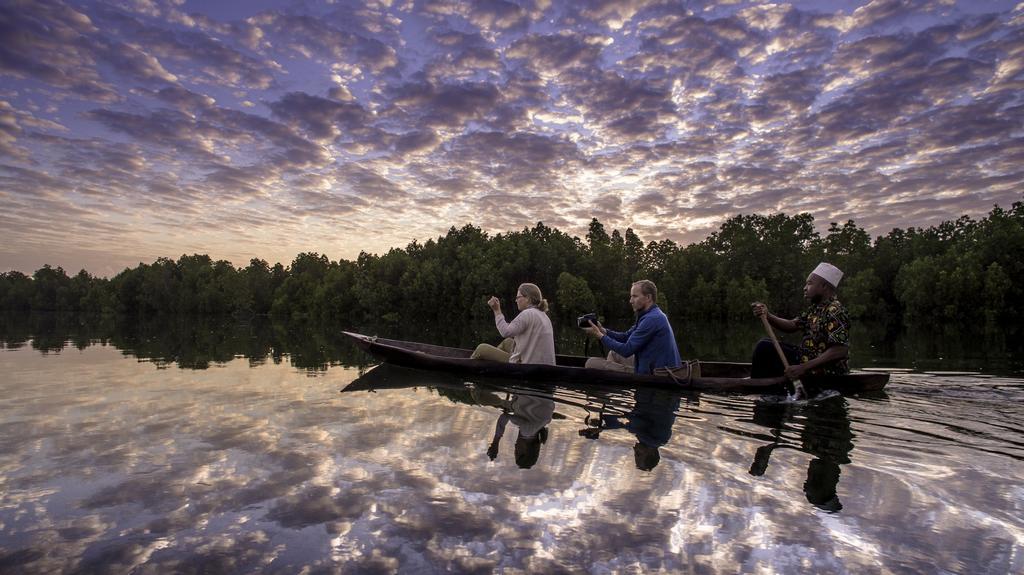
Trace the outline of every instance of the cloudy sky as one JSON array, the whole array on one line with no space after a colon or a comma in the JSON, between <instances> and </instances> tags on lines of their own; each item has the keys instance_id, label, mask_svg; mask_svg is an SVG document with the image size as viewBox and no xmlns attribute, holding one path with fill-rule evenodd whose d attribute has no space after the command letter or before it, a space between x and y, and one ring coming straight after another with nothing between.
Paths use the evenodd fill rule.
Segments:
<instances>
[{"instance_id":1,"label":"cloudy sky","mask_svg":"<svg viewBox=\"0 0 1024 575\"><path fill-rule=\"evenodd\" d=\"M698 241L735 213L810 212L824 231L830 221L853 219L876 236L896 227L927 226L964 214L978 216L1021 199L1024 171L1024 2L915 0L756 2L487 0L483 2L398 0L360 2L136 0L101 2L6 0L0 8L0 269L31 271L46 263L108 275L143 261L197 252L245 265L252 256L287 263L301 250L347 259L443 234L449 227L473 223L493 233L544 223L581 236L592 216L617 229L634 228L643 240Z\"/></svg>"}]
</instances>

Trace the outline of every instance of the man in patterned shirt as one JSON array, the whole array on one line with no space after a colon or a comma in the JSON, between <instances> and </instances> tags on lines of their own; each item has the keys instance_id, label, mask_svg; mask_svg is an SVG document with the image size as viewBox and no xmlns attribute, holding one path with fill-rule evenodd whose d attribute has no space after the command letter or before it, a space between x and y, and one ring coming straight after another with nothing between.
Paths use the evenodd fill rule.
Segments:
<instances>
[{"instance_id":1,"label":"man in patterned shirt","mask_svg":"<svg viewBox=\"0 0 1024 575\"><path fill-rule=\"evenodd\" d=\"M799 348L782 342L781 346L790 364L789 369L785 371L771 340L766 338L759 341L753 353L751 378L774 377L784 374L791 380L797 380L805 375L830 374L836 375L849 373L848 365L850 320L846 309L836 298L836 290L843 273L830 263L820 263L806 279L803 296L812 304L803 314L793 319L784 319L771 314L763 303L756 302L751 305L756 317L766 316L773 327L784 332L804 331Z\"/></svg>"}]
</instances>

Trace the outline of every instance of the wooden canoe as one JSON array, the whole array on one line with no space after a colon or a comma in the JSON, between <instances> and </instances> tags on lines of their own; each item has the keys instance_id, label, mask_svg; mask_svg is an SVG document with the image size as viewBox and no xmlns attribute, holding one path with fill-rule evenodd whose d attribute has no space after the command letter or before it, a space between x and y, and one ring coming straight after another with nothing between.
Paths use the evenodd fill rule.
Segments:
<instances>
[{"instance_id":1,"label":"wooden canoe","mask_svg":"<svg viewBox=\"0 0 1024 575\"><path fill-rule=\"evenodd\" d=\"M463 375L517 379L532 382L628 387L642 387L653 386L676 390L729 391L760 393L785 393L787 383L785 377L750 379L750 364L727 362L700 362L701 376L681 385L666 375L641 375L588 368L584 367L587 358L582 356L556 355L556 365L504 363L470 358L472 351L467 349L447 347L415 342L386 339L349 332L343 332L359 347L382 361L407 367ZM855 372L841 376L805 376L802 381L809 394L828 389L847 394L882 390L888 382L890 374L882 372Z\"/></svg>"}]
</instances>

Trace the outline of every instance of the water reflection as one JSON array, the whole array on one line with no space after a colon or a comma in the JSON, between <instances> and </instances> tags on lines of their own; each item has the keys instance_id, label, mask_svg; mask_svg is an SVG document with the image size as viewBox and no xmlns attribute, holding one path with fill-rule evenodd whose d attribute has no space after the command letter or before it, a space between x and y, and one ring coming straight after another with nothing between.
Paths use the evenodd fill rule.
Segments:
<instances>
[{"instance_id":1,"label":"water reflection","mask_svg":"<svg viewBox=\"0 0 1024 575\"><path fill-rule=\"evenodd\" d=\"M486 391L479 394L478 403L498 406L502 410L496 422L493 436L487 450L487 455L492 462L498 457L500 443L509 422L513 423L518 429L514 450L515 462L520 468L528 469L534 466L539 458L541 446L547 442L549 433L548 426L554 416L555 404L551 393L532 393L522 392L506 394L506 399L500 399L496 393Z\"/></svg>"},{"instance_id":2,"label":"water reflection","mask_svg":"<svg viewBox=\"0 0 1024 575\"><path fill-rule=\"evenodd\" d=\"M888 399L856 397L788 412L761 406L750 396L713 394L694 396L610 389L534 388L523 382L466 381L441 374L381 366L366 371L334 366L314 379L288 365L237 358L206 370L159 369L108 346L89 346L81 352L39 353L27 347L0 354L0 572L24 573L575 572L825 573L1020 572L1024 555L1024 493L1020 489L1024 412L1020 380L897 373ZM512 439L546 427L549 433L532 467L519 468ZM658 464L637 463L637 444L658 449ZM484 455L502 418L507 417L495 460Z\"/></svg>"},{"instance_id":3,"label":"water reflection","mask_svg":"<svg viewBox=\"0 0 1024 575\"><path fill-rule=\"evenodd\" d=\"M510 422L518 429L514 445L514 460L521 469L530 469L537 463L542 446L547 443L550 431L547 426L555 416L554 389L547 386L524 388L497 381L473 383L439 372L422 371L384 364L367 371L347 386L343 391L347 392L384 390L426 386L432 388L440 395L458 403L495 408L498 413L486 452L487 457L492 461L498 458L501 441Z\"/></svg>"},{"instance_id":4,"label":"water reflection","mask_svg":"<svg viewBox=\"0 0 1024 575\"><path fill-rule=\"evenodd\" d=\"M383 364L365 372L346 387L343 392L373 391L408 388L427 387L456 403L494 408L499 411L486 453L491 461L497 460L507 424L512 423L518 429L514 452L515 463L521 468L529 469L537 463L541 449L549 440L548 424L555 418L566 419L565 415L556 412L556 403L569 412L583 410L584 429L578 429L577 436L596 441L604 431L623 430L634 436L633 455L636 468L643 471L652 471L661 460L660 448L669 443L682 395L656 389L618 390L585 389L570 387L532 386L522 381L511 382L485 378L468 381L442 373L412 369Z\"/></svg>"},{"instance_id":5,"label":"water reflection","mask_svg":"<svg viewBox=\"0 0 1024 575\"><path fill-rule=\"evenodd\" d=\"M0 343L9 350L27 346L44 353L57 353L69 346L81 350L93 345L111 345L127 354L163 367L175 366L186 369L206 369L215 365L222 365L239 357L246 358L251 366L288 361L292 366L312 372L322 372L332 365L353 366L370 366L370 358L353 346L335 328L308 322L280 322L258 317L245 321L205 316L187 317L121 317L38 313L34 314L0 314Z\"/></svg>"},{"instance_id":6,"label":"water reflection","mask_svg":"<svg viewBox=\"0 0 1024 575\"><path fill-rule=\"evenodd\" d=\"M343 338L341 329L389 337L459 347L471 346L492 336L492 323L425 326L406 323L396 326L340 326L317 320L284 320L256 316L244 320L203 316L189 317L127 317L73 314L0 312L0 348L16 349L27 346L44 353L59 352L69 346L81 350L91 345L112 345L127 354L167 367L203 369L245 357L253 366L284 361L313 373L322 373L332 366L369 366L373 361ZM958 331L946 333L920 329L894 334L884 326L859 322L854 325L852 367L908 367L924 370L966 370L1005 375L1024 373L1024 338L1003 334L971 334ZM677 332L683 356L708 360L749 361L752 343L761 337L760 326L752 322L733 322L716 326L697 321L684 321ZM561 353L584 354L589 342L574 325L556 325L556 349Z\"/></svg>"},{"instance_id":7,"label":"water reflection","mask_svg":"<svg viewBox=\"0 0 1024 575\"><path fill-rule=\"evenodd\" d=\"M578 431L580 437L596 440L604 430L625 429L637 437L633 449L636 468L643 471L651 471L661 461L660 448L668 443L671 438L673 425L680 405L681 396L661 390L643 388L635 391L633 407L626 413L622 413L620 409L603 402L595 415L589 413L585 419L587 427ZM605 412L610 409L610 413Z\"/></svg>"},{"instance_id":8,"label":"water reflection","mask_svg":"<svg viewBox=\"0 0 1024 575\"><path fill-rule=\"evenodd\" d=\"M854 446L847 400L841 396L837 395L802 407L780 402L754 402L753 423L770 429L773 441L757 448L749 469L750 475L760 477L766 474L772 452L783 444L783 431L799 431L799 450L814 456L808 463L803 489L808 502L818 508L828 512L839 512L843 507L836 491L841 474L840 466L851 462L850 455Z\"/></svg>"}]
</instances>

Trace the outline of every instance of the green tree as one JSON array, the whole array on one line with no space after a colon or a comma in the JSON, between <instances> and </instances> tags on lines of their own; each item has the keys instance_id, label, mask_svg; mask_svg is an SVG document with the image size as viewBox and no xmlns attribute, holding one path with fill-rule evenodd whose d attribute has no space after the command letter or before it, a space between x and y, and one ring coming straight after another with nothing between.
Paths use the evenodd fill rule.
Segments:
<instances>
[{"instance_id":1,"label":"green tree","mask_svg":"<svg viewBox=\"0 0 1024 575\"><path fill-rule=\"evenodd\" d=\"M994 330L999 328L1002 323L1006 321L1006 316L1008 312L1007 299L1012 293L1013 283L999 262L993 262L986 268L983 283L983 313L987 330Z\"/></svg>"},{"instance_id":2,"label":"green tree","mask_svg":"<svg viewBox=\"0 0 1024 575\"><path fill-rule=\"evenodd\" d=\"M320 313L323 317L350 322L360 319L355 290L357 267L353 262L339 261L326 272L316 299L320 306Z\"/></svg>"},{"instance_id":3,"label":"green tree","mask_svg":"<svg viewBox=\"0 0 1024 575\"><path fill-rule=\"evenodd\" d=\"M53 268L49 265L45 265L33 274L32 289L32 294L30 302L32 309L64 311L73 309L70 301L71 291L71 280L61 267Z\"/></svg>"},{"instance_id":4,"label":"green tree","mask_svg":"<svg viewBox=\"0 0 1024 575\"><path fill-rule=\"evenodd\" d=\"M594 296L586 280L567 272L562 272L557 278L557 307L558 315L567 321L574 319L585 313L591 313L595 308Z\"/></svg>"},{"instance_id":5,"label":"green tree","mask_svg":"<svg viewBox=\"0 0 1024 575\"><path fill-rule=\"evenodd\" d=\"M663 279L667 271L670 261L679 251L679 246L671 240L666 239L659 241L653 241L649 242L643 252L640 276L651 280L661 287Z\"/></svg>"},{"instance_id":6,"label":"green tree","mask_svg":"<svg viewBox=\"0 0 1024 575\"><path fill-rule=\"evenodd\" d=\"M305 252L297 255L291 264L287 276L275 292L271 313L280 316L288 316L311 317L318 315L319 309L317 299L321 284L330 267L330 262L326 255L322 255L314 252Z\"/></svg>"},{"instance_id":7,"label":"green tree","mask_svg":"<svg viewBox=\"0 0 1024 575\"><path fill-rule=\"evenodd\" d=\"M282 277L275 277L274 271L264 259L253 258L247 267L240 271L241 281L246 286L246 291L249 296L250 305L249 309L254 313L261 314L269 313L273 304L274 293L283 281L283 268L279 263L276 267L281 269Z\"/></svg>"},{"instance_id":8,"label":"green tree","mask_svg":"<svg viewBox=\"0 0 1024 575\"><path fill-rule=\"evenodd\" d=\"M715 277L728 278L747 276L762 280L773 288L771 301L767 302L776 313L793 314L803 306L802 287L807 275L813 268L817 258L812 250L820 236L814 229L813 217L805 213L791 216L781 213L768 216L757 215L740 215L729 219L704 242L718 258Z\"/></svg>"},{"instance_id":9,"label":"green tree","mask_svg":"<svg viewBox=\"0 0 1024 575\"><path fill-rule=\"evenodd\" d=\"M659 303L674 315L721 320L747 315L749 301L763 300L779 315L796 314L805 304L801 298L804 277L820 259L830 260L846 272L839 295L854 317L885 319L891 327L904 324L961 326L984 325L991 330L1015 331L1024 319L1024 220L1024 202L1015 202L1009 210L996 206L980 221L965 216L928 228L895 229L871 242L868 234L851 220L831 224L823 238L816 233L810 214L739 215L728 219L704 241L681 247L668 240L644 243L632 228L608 233L601 222L592 218L584 241L538 222L534 227L490 236L475 226L451 227L445 235L378 255L361 253L355 261L333 261L318 253L300 253L288 267L253 258L244 270L201 254L183 255L176 261L164 258L121 271L110 279L93 277L85 270L70 278L60 267L43 266L30 277L14 270L0 275L0 308L7 310L83 310L135 315L161 314L212 315L239 312L264 313L358 323L377 320L398 324L406 317L424 324L470 324L490 317L484 302L492 294L503 298L507 312L514 312L510 296L521 282L537 283L556 305L555 312L565 319L593 310L613 322L627 318L626 291L632 280L649 277L659 285Z\"/></svg>"},{"instance_id":10,"label":"green tree","mask_svg":"<svg viewBox=\"0 0 1024 575\"><path fill-rule=\"evenodd\" d=\"M840 300L843 302L852 318L886 318L888 313L888 303L884 297L885 291L882 283L873 268L868 268L844 278Z\"/></svg>"},{"instance_id":11,"label":"green tree","mask_svg":"<svg viewBox=\"0 0 1024 575\"><path fill-rule=\"evenodd\" d=\"M832 222L826 236L822 241L822 259L829 262L843 270L845 275L849 276L866 268L871 260L871 238L867 232L855 224L853 220L849 220L841 227Z\"/></svg>"},{"instance_id":12,"label":"green tree","mask_svg":"<svg viewBox=\"0 0 1024 575\"><path fill-rule=\"evenodd\" d=\"M751 314L750 303L758 301L764 301L769 299L769 292L763 279L754 280L747 275L740 278L729 278L724 284L723 297L725 306L724 315L730 319L749 318Z\"/></svg>"},{"instance_id":13,"label":"green tree","mask_svg":"<svg viewBox=\"0 0 1024 575\"><path fill-rule=\"evenodd\" d=\"M0 305L4 310L26 311L32 308L33 292L34 287L31 278L20 272L14 270L0 274Z\"/></svg>"},{"instance_id":14,"label":"green tree","mask_svg":"<svg viewBox=\"0 0 1024 575\"><path fill-rule=\"evenodd\" d=\"M625 277L628 282L644 279L645 271L643 264L647 258L644 244L631 228L627 228L623 240L623 252L624 273Z\"/></svg>"}]
</instances>

